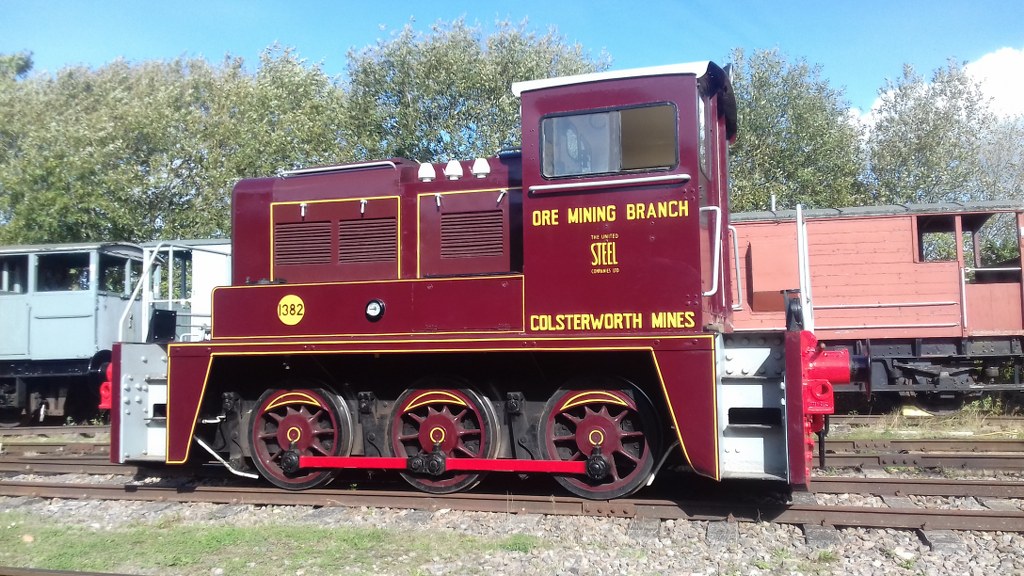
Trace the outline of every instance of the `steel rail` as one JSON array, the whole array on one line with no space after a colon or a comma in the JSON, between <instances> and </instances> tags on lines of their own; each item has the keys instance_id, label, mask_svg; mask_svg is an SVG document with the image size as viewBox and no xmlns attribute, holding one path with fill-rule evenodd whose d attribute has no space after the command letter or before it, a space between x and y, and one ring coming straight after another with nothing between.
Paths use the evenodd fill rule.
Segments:
<instances>
[{"instance_id":1,"label":"steel rail","mask_svg":"<svg viewBox=\"0 0 1024 576\"><path fill-rule=\"evenodd\" d=\"M129 500L240 505L285 505L407 508L431 510L446 509L509 513L630 517L719 521L728 519L798 524L915 529L941 529L1024 532L1024 512L991 510L945 510L910 508L875 508L800 504L755 504L722 500L700 501L658 499L628 499L608 501L593 501L558 495L520 495L471 493L437 496L419 493L368 490L346 491L317 490L290 492L262 487L235 487L127 485L117 484L74 484L1 481L0 488L1 495L46 498Z\"/></svg>"},{"instance_id":2,"label":"steel rail","mask_svg":"<svg viewBox=\"0 0 1024 576\"><path fill-rule=\"evenodd\" d=\"M1024 498L1024 482L997 480L972 480L927 478L923 479L827 477L816 476L812 479L810 487L812 492L833 494L846 493L869 493L874 495L968 497L1011 498Z\"/></svg>"},{"instance_id":3,"label":"steel rail","mask_svg":"<svg viewBox=\"0 0 1024 576\"><path fill-rule=\"evenodd\" d=\"M92 436L110 432L110 427L107 425L90 425L48 426L24 426L9 428L0 428L0 436L5 437L32 436L62 436L67 435Z\"/></svg>"},{"instance_id":4,"label":"steel rail","mask_svg":"<svg viewBox=\"0 0 1024 576\"><path fill-rule=\"evenodd\" d=\"M943 416L934 416L922 418L906 418L898 415L888 414L869 415L861 414L839 414L829 416L830 426L868 426L886 422L893 422L897 419L908 422L913 422L917 421L926 422L942 421L949 417ZM982 416L975 419L980 423L996 425L1015 425L1024 427L1024 418L1017 416Z\"/></svg>"},{"instance_id":5,"label":"steel rail","mask_svg":"<svg viewBox=\"0 0 1024 576\"><path fill-rule=\"evenodd\" d=\"M0 454L25 454L29 453L40 454L109 454L109 442L91 442L83 441L61 442L36 442L20 440L14 441L0 440Z\"/></svg>"},{"instance_id":6,"label":"steel rail","mask_svg":"<svg viewBox=\"0 0 1024 576\"><path fill-rule=\"evenodd\" d=\"M140 468L136 466L117 464L111 463L108 458L82 457L65 457L47 458L31 456L27 457L0 457L0 472L13 473L56 474L88 474L95 475L106 474L135 475L140 472Z\"/></svg>"},{"instance_id":7,"label":"steel rail","mask_svg":"<svg viewBox=\"0 0 1024 576\"><path fill-rule=\"evenodd\" d=\"M973 438L951 439L895 439L831 440L826 437L825 445L827 449L838 453L843 452L852 452L868 450L883 450L897 452L930 452L1007 453L1024 453L1024 439L979 439Z\"/></svg>"}]
</instances>

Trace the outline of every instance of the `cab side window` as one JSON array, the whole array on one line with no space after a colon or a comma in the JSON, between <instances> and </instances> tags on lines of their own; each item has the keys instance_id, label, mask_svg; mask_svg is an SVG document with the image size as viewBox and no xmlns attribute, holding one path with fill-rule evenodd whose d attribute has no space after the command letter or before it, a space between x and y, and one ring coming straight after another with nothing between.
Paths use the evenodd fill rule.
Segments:
<instances>
[{"instance_id":1,"label":"cab side window","mask_svg":"<svg viewBox=\"0 0 1024 576\"><path fill-rule=\"evenodd\" d=\"M678 163L677 112L674 104L663 103L648 106L549 117L542 119L542 170L545 177L552 178L628 172L673 169Z\"/></svg>"}]
</instances>

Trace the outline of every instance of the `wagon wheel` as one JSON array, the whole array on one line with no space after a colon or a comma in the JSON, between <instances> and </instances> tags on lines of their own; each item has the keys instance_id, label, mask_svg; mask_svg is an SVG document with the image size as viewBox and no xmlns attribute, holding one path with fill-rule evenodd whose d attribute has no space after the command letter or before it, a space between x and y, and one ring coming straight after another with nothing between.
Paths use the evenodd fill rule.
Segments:
<instances>
[{"instance_id":1,"label":"wagon wheel","mask_svg":"<svg viewBox=\"0 0 1024 576\"><path fill-rule=\"evenodd\" d=\"M540 428L540 445L543 458L567 461L586 460L600 444L600 452L608 464L608 474L600 480L582 476L556 476L556 480L573 494L590 499L611 499L635 493L649 480L659 449L661 432L655 412L645 394L622 380L604 379L589 383L598 387L586 389L574 386L556 391L545 407Z\"/></svg>"},{"instance_id":2,"label":"wagon wheel","mask_svg":"<svg viewBox=\"0 0 1024 576\"><path fill-rule=\"evenodd\" d=\"M409 457L433 452L437 444L447 458L492 458L497 450L496 433L497 419L490 402L471 389L431 387L406 390L395 403L391 418L389 445L396 456ZM423 474L402 473L403 478L410 484L421 491L436 494L447 494L469 489L479 482L484 474L447 472L439 476ZM439 380L435 384L458 384L452 381Z\"/></svg>"},{"instance_id":3,"label":"wagon wheel","mask_svg":"<svg viewBox=\"0 0 1024 576\"><path fill-rule=\"evenodd\" d=\"M300 490L322 485L334 478L336 470L300 470L292 474L285 472L280 458L293 446L300 455L323 456L343 456L349 453L352 437L351 417L346 406L331 393L322 389L268 389L259 399L251 417L251 433L252 459L260 474L278 487L291 490Z\"/></svg>"},{"instance_id":4,"label":"wagon wheel","mask_svg":"<svg viewBox=\"0 0 1024 576\"><path fill-rule=\"evenodd\" d=\"M17 427L23 425L29 420L29 416L25 415L23 410L19 408L0 408L0 428L4 429Z\"/></svg>"}]
</instances>

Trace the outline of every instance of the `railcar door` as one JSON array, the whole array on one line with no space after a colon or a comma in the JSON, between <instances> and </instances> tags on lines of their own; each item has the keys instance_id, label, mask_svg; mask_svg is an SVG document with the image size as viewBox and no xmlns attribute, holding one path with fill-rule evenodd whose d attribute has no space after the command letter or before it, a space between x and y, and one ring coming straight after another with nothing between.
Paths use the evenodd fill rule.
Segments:
<instances>
[{"instance_id":1,"label":"railcar door","mask_svg":"<svg viewBox=\"0 0 1024 576\"><path fill-rule=\"evenodd\" d=\"M29 322L30 309L28 291L28 274L29 256L25 254L0 256L0 323L4 327L0 332L0 360L20 359L28 356Z\"/></svg>"},{"instance_id":2,"label":"railcar door","mask_svg":"<svg viewBox=\"0 0 1024 576\"><path fill-rule=\"evenodd\" d=\"M965 337L1016 334L1024 333L1024 315L1021 310L1024 296L1022 289L1021 231L1024 224L1024 212L989 212L963 214L958 217L962 240L959 244L962 249L959 255L963 329Z\"/></svg>"}]
</instances>

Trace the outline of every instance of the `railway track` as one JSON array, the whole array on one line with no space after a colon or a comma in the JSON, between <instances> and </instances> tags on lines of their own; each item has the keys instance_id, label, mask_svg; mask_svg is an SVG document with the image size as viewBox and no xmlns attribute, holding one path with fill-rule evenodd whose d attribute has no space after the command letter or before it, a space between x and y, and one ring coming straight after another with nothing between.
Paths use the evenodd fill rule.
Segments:
<instances>
[{"instance_id":1,"label":"railway track","mask_svg":"<svg viewBox=\"0 0 1024 576\"><path fill-rule=\"evenodd\" d=\"M925 494L980 492L994 495L992 500L979 500L979 509L922 508L904 499L896 499L890 507L822 505L813 500L813 493L797 494L790 504L767 495L759 501L744 502L735 500L736 487L725 487L718 496L702 494L699 499L678 499L651 497L596 501L558 494L506 494L475 492L438 496L405 490L325 489L291 492L261 486L209 486L187 483L172 486L140 483L99 483L81 484L28 481L0 481L0 495L15 497L205 503L235 505L328 506L402 508L428 510L446 509L521 514L577 515L654 519L766 521L800 525L938 530L943 529L1024 532L1024 512L1010 500L1024 494L1024 483L983 486L977 483L891 480L845 479L815 479L813 489L818 493L834 493L842 491L877 492L896 496L918 492Z\"/></svg>"},{"instance_id":2,"label":"railway track","mask_svg":"<svg viewBox=\"0 0 1024 576\"><path fill-rule=\"evenodd\" d=\"M913 418L890 414L863 415L855 414L838 414L829 416L830 427L849 427L853 428L869 426L877 426L892 423L917 423L941 421L954 422L958 420L959 416L939 416L919 418ZM1015 427L1024 428L1024 417L1016 416L986 416L977 418L977 423L1001 427Z\"/></svg>"},{"instance_id":3,"label":"railway track","mask_svg":"<svg viewBox=\"0 0 1024 576\"><path fill-rule=\"evenodd\" d=\"M818 468L874 468L897 467L934 468L968 470L1024 470L1024 440L1016 439L964 439L851 440L826 440L824 458L818 461Z\"/></svg>"},{"instance_id":4,"label":"railway track","mask_svg":"<svg viewBox=\"0 0 1024 576\"><path fill-rule=\"evenodd\" d=\"M0 480L0 495L55 498L156 501L229 504L392 507L431 510L443 508L492 512L700 520L765 520L791 524L926 529L989 530L1024 532L1024 513L1011 499L1024 499L1024 482L939 479L849 478L819 475L812 481L812 494L854 493L893 497L894 507L823 506L799 493L789 505L781 501L735 502L736 489L699 488L693 500L656 497L595 501L547 492L519 494L476 492L437 496L406 490L329 489L289 492L261 485L207 486L187 481L171 486L129 482L74 483ZM1024 440L832 440L827 443L826 467L902 467L983 468L997 470L1024 470ZM80 436L103 433L102 428L73 433L48 427L40 433L63 438L72 437L70 442L3 441L0 472L9 477L16 474L78 474L134 477L147 474L144 468L111 464L103 454L104 442L82 442ZM909 495L976 499L979 510L951 510L922 508L900 499ZM165 477L224 475L221 468L203 468L158 470Z\"/></svg>"},{"instance_id":5,"label":"railway track","mask_svg":"<svg viewBox=\"0 0 1024 576\"><path fill-rule=\"evenodd\" d=\"M449 509L544 515L656 519L663 520L769 522L798 525L929 530L966 530L1024 532L1024 511L1008 500L993 500L1006 503L980 509L923 508L901 501L891 507L822 505L806 497L796 499L791 503L765 501L741 502L734 498L700 499L631 498L606 501L583 499L566 495L532 494L515 495L473 492L440 496L433 496L406 490L336 490L324 489L288 492L265 487L121 484L78 484L0 481L0 495L39 498L122 500L247 505L364 506L434 510ZM893 488L890 480L889 491L906 492L909 488Z\"/></svg>"}]
</instances>

